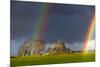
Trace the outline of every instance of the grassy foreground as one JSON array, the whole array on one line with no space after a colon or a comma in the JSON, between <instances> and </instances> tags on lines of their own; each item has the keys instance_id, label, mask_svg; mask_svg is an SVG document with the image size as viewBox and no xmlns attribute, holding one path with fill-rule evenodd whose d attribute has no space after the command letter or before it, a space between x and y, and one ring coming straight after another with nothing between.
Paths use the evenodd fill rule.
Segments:
<instances>
[{"instance_id":1,"label":"grassy foreground","mask_svg":"<svg viewBox=\"0 0 100 67\"><path fill-rule=\"evenodd\" d=\"M80 62L91 62L95 61L95 53L93 52L89 52L88 54L76 53L64 54L58 55L44 56L31 56L21 57L11 58L10 63L11 61L11 66L24 66L33 65L37 65L50 64L54 64L63 63L67 63Z\"/></svg>"}]
</instances>

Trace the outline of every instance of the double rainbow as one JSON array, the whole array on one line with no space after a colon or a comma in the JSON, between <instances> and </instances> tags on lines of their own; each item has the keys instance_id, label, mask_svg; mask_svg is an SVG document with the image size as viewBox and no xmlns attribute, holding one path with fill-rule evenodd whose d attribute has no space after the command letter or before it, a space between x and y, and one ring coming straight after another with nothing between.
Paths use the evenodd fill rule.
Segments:
<instances>
[{"instance_id":1,"label":"double rainbow","mask_svg":"<svg viewBox=\"0 0 100 67\"><path fill-rule=\"evenodd\" d=\"M33 37L34 39L38 39L43 40L45 29L46 31L46 23L48 19L48 13L50 8L50 4L46 3L48 4L41 4L38 14L36 21L35 20L36 24L33 26L35 26L33 30ZM92 36L95 29L95 15L93 14L91 18L91 20L88 26L88 27L85 38L83 40L82 49L81 49L83 53L87 53L88 51L89 44L90 45L92 45L88 43L90 42Z\"/></svg>"}]
</instances>

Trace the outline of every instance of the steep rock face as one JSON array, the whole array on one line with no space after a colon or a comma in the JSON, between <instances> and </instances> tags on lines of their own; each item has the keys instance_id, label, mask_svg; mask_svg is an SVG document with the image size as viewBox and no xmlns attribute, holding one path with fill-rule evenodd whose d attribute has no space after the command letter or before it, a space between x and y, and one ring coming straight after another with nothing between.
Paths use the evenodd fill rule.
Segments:
<instances>
[{"instance_id":1,"label":"steep rock face","mask_svg":"<svg viewBox=\"0 0 100 67\"><path fill-rule=\"evenodd\" d=\"M45 46L44 47L44 42L41 40L35 40L31 47L32 47L31 50L31 55L35 55L33 54L38 55L39 55L43 53Z\"/></svg>"},{"instance_id":2,"label":"steep rock face","mask_svg":"<svg viewBox=\"0 0 100 67\"><path fill-rule=\"evenodd\" d=\"M40 40L37 40L29 39L25 41L20 47L18 52L18 56L27 56L38 55L42 55L40 54L44 55L45 54L54 55L66 53L70 53L73 51L69 48L66 48L64 44L65 43L61 41L57 41L51 44L49 48L45 51L45 45L44 41Z\"/></svg>"},{"instance_id":3,"label":"steep rock face","mask_svg":"<svg viewBox=\"0 0 100 67\"><path fill-rule=\"evenodd\" d=\"M30 40L26 40L20 47L18 52L18 56L27 56L34 55L38 55L42 54L42 53L44 49L44 42L42 40L38 40L28 39Z\"/></svg>"},{"instance_id":4,"label":"steep rock face","mask_svg":"<svg viewBox=\"0 0 100 67\"><path fill-rule=\"evenodd\" d=\"M18 51L18 56L23 56L25 51L25 45L21 45Z\"/></svg>"},{"instance_id":5,"label":"steep rock face","mask_svg":"<svg viewBox=\"0 0 100 67\"><path fill-rule=\"evenodd\" d=\"M48 47L48 53L51 54L60 54L65 52L66 50L64 43L64 42L61 41L57 41L53 43L49 49Z\"/></svg>"},{"instance_id":6,"label":"steep rock face","mask_svg":"<svg viewBox=\"0 0 100 67\"><path fill-rule=\"evenodd\" d=\"M24 44L23 42L19 48L18 52L18 56L25 56L29 55L29 49L31 44L30 40L25 41Z\"/></svg>"}]
</instances>

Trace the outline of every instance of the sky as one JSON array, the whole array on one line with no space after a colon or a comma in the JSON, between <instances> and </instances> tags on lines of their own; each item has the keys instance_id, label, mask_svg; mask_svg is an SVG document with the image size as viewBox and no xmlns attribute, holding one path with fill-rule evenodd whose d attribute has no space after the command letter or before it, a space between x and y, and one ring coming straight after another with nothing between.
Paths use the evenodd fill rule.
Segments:
<instances>
[{"instance_id":1,"label":"sky","mask_svg":"<svg viewBox=\"0 0 100 67\"><path fill-rule=\"evenodd\" d=\"M46 18L45 25L42 26L45 26L45 31L40 31L40 35L42 32L43 41L48 44L53 41L60 40L64 41L67 45L71 46L71 48L75 49L79 49L79 51L82 45L80 44L82 43L85 36L86 36L86 31L87 33L88 26L91 20L91 16L93 15L95 11L95 7L94 6L84 5L67 4L61 4L53 3L49 3L49 5L46 9L48 9L48 10L47 14L45 18ZM11 51L11 55L14 54L16 54L20 45L26 40L32 36L36 36L32 33L34 33L34 29L36 22L37 24L36 20L40 20L38 18L41 7L44 3L44 5L48 5L47 3L31 2L14 1L11 1L11 33L10 31L11 35L10 34L11 42L10 43L11 47L10 45ZM94 44L95 36L95 31L94 31L90 42L92 41ZM41 14L41 16L45 14L47 12L45 12L46 10L44 12L44 14ZM74 45L77 44L77 46ZM39 17L41 18L43 17Z\"/></svg>"}]
</instances>

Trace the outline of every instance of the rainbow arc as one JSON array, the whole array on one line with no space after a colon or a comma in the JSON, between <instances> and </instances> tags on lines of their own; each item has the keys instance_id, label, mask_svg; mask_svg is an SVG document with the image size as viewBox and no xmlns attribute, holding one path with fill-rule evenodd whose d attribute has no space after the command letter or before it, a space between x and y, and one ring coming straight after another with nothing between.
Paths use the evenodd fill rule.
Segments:
<instances>
[{"instance_id":1,"label":"rainbow arc","mask_svg":"<svg viewBox=\"0 0 100 67\"><path fill-rule=\"evenodd\" d=\"M83 45L81 50L82 50L83 53L87 53L88 51L89 44L90 45L92 45L88 43L90 42L92 35L93 37L93 33L95 29L95 16L94 14L91 18L91 20L87 30L86 35L85 37L82 45Z\"/></svg>"}]
</instances>

